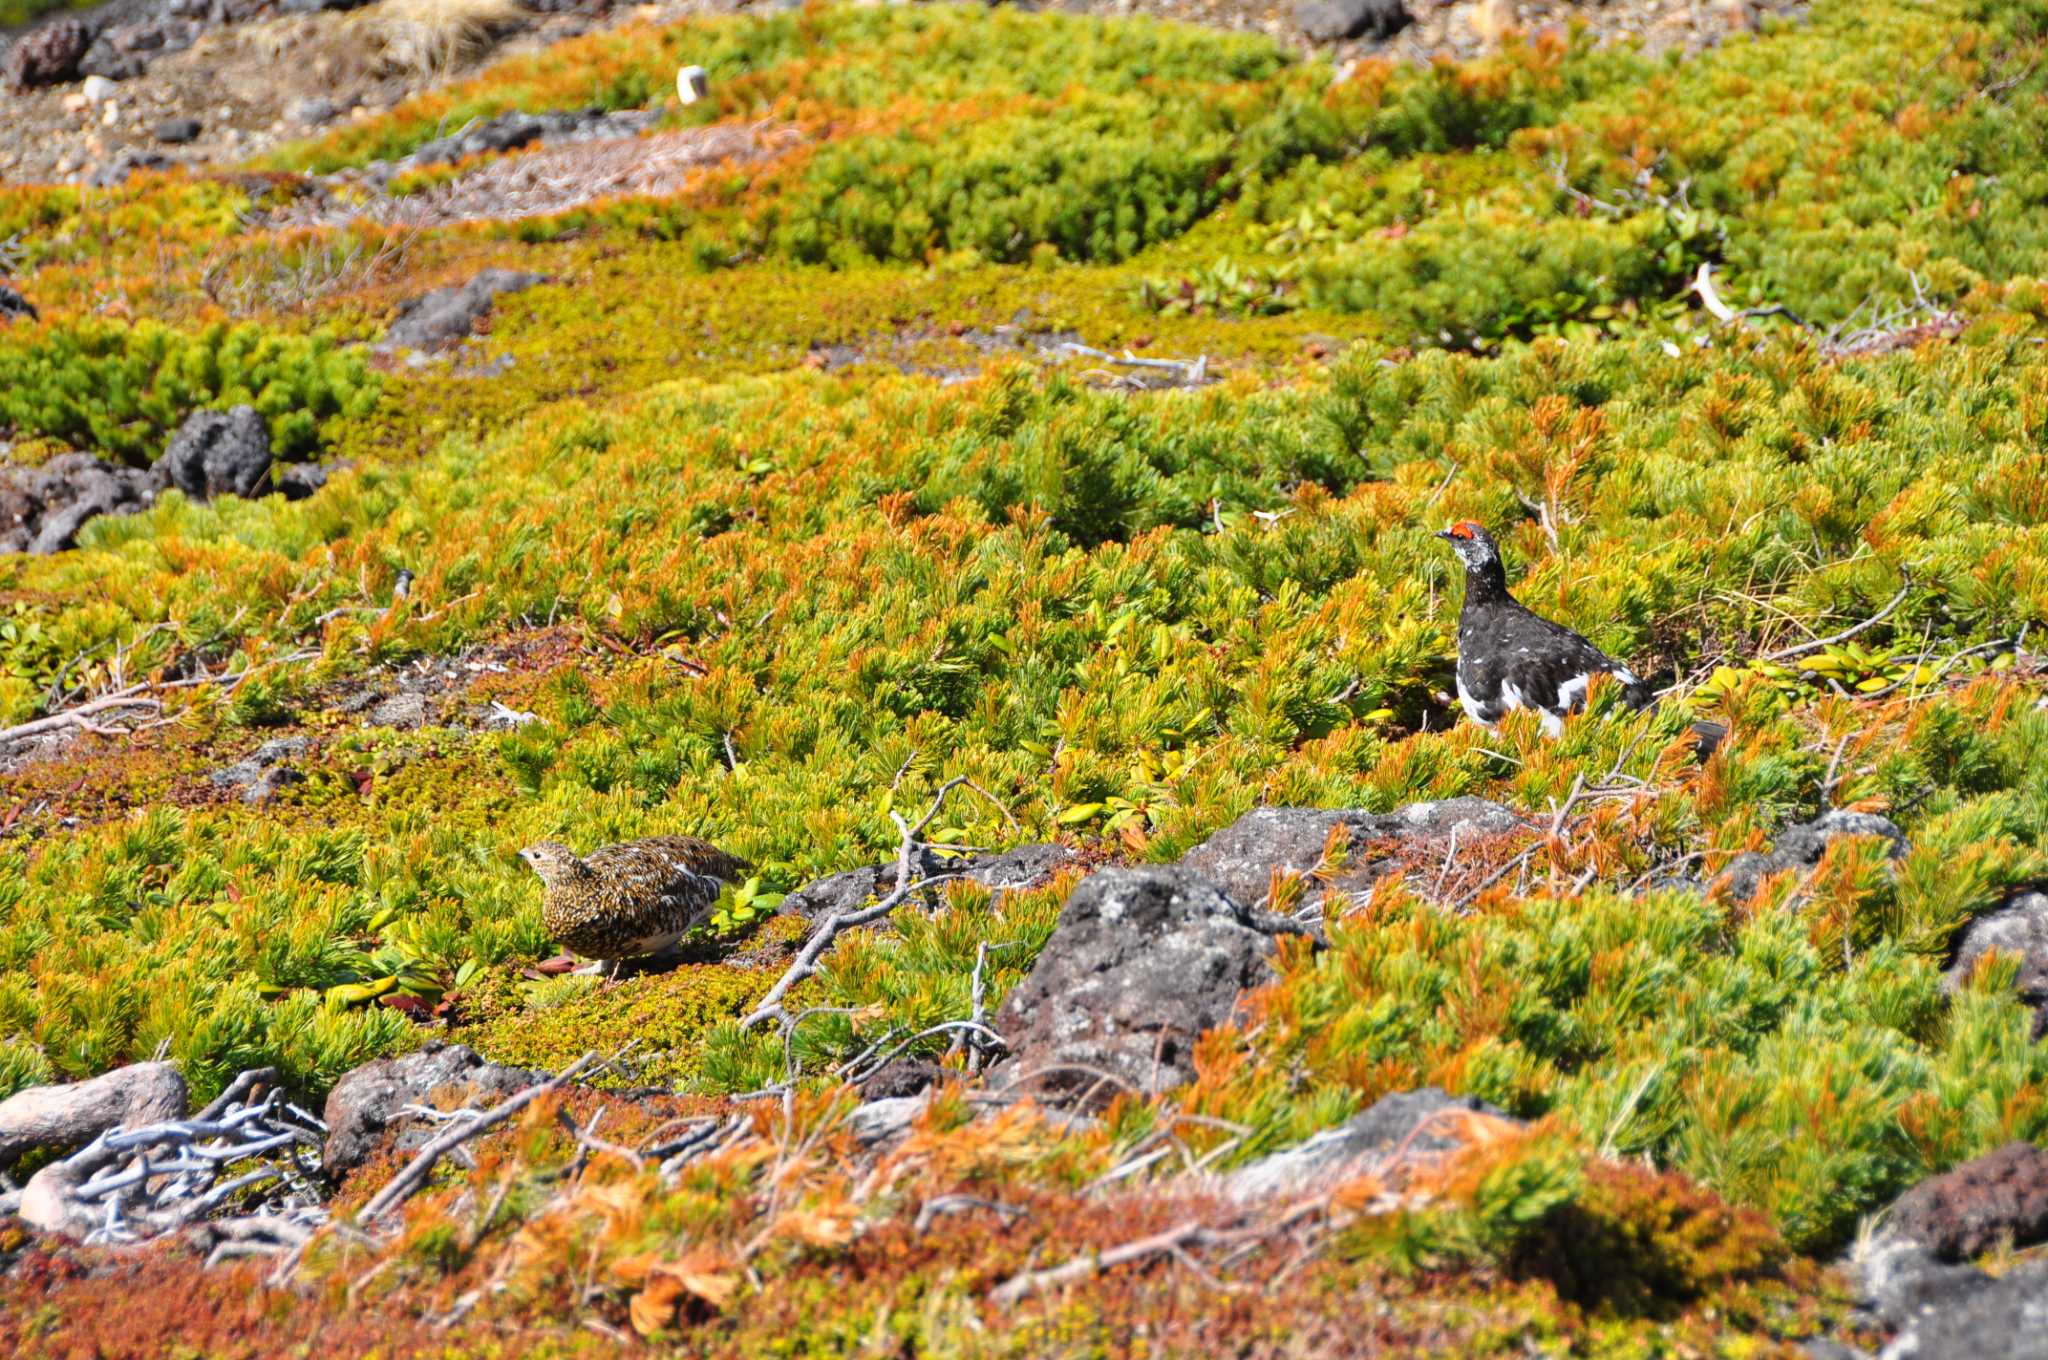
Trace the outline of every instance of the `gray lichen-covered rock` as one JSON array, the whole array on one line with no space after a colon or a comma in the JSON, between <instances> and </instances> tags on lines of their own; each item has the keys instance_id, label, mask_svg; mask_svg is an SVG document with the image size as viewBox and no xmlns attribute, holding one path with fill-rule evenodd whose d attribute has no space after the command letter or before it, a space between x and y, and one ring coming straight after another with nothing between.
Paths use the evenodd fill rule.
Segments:
<instances>
[{"instance_id":1,"label":"gray lichen-covered rock","mask_svg":"<svg viewBox=\"0 0 2048 1360\"><path fill-rule=\"evenodd\" d=\"M196 411L186 418L155 467L166 483L197 499L209 499L217 495L256 496L268 490L272 455L269 432L262 416L249 405L238 405L226 411Z\"/></svg>"},{"instance_id":2,"label":"gray lichen-covered rock","mask_svg":"<svg viewBox=\"0 0 2048 1360\"><path fill-rule=\"evenodd\" d=\"M1019 889L1040 886L1077 858L1072 850L1055 844L1035 844L1001 852L944 858L926 848L913 859L913 878L959 873L969 880L994 889ZM893 888L897 876L895 863L852 869L814 881L785 896L780 911L819 920L835 912L855 911Z\"/></svg>"},{"instance_id":3,"label":"gray lichen-covered rock","mask_svg":"<svg viewBox=\"0 0 2048 1360\"><path fill-rule=\"evenodd\" d=\"M543 275L497 268L482 271L463 285L437 289L405 302L382 343L385 349L429 350L459 340L471 334L477 321L493 307L496 298L503 294L521 291L543 281Z\"/></svg>"},{"instance_id":4,"label":"gray lichen-covered rock","mask_svg":"<svg viewBox=\"0 0 2048 1360\"><path fill-rule=\"evenodd\" d=\"M1882 1326L1904 1328L1937 1311L1952 1308L1987 1285L1991 1277L1974 1267L1943 1262L1921 1245L1882 1234L1865 1246L1849 1266L1859 1305Z\"/></svg>"},{"instance_id":5,"label":"gray lichen-covered rock","mask_svg":"<svg viewBox=\"0 0 2048 1360\"><path fill-rule=\"evenodd\" d=\"M1295 19L1304 36L1315 42L1328 42L1357 38L1381 41L1392 37L1415 21L1402 0L1306 0L1295 8Z\"/></svg>"},{"instance_id":6,"label":"gray lichen-covered rock","mask_svg":"<svg viewBox=\"0 0 2048 1360\"><path fill-rule=\"evenodd\" d=\"M328 1173L339 1176L363 1164L380 1145L387 1129L397 1127L396 1148L402 1155L416 1150L434 1136L433 1124L401 1112L405 1105L421 1105L444 1109L486 1107L546 1079L546 1074L488 1063L467 1046L435 1042L418 1051L398 1058L375 1061L346 1074L330 1093L323 1113L330 1130L322 1158Z\"/></svg>"},{"instance_id":7,"label":"gray lichen-covered rock","mask_svg":"<svg viewBox=\"0 0 2048 1360\"><path fill-rule=\"evenodd\" d=\"M911 1125L926 1103L926 1098L919 1094L870 1099L850 1112L847 1119L848 1129L863 1148L872 1149L900 1138L908 1132Z\"/></svg>"},{"instance_id":8,"label":"gray lichen-covered rock","mask_svg":"<svg viewBox=\"0 0 2048 1360\"><path fill-rule=\"evenodd\" d=\"M211 771L207 778L218 788L240 790L243 801L254 804L266 802L282 788L303 781L306 776L292 763L312 750L312 740L303 736L267 741L246 757L234 764Z\"/></svg>"},{"instance_id":9,"label":"gray lichen-covered rock","mask_svg":"<svg viewBox=\"0 0 2048 1360\"><path fill-rule=\"evenodd\" d=\"M1383 815L1359 810L1261 807L1250 811L1184 856L1180 863L1212 880L1234 899L1252 904L1266 901L1275 871L1302 876L1318 868L1333 830L1341 828L1348 836L1343 867L1329 877L1329 886L1345 892L1363 891L1386 872L1386 855L1373 853L1372 847L1385 842L1427 840L1454 850L1453 840L1466 843L1517 829L1525 823L1514 811L1500 804L1472 796L1409 805Z\"/></svg>"},{"instance_id":10,"label":"gray lichen-covered rock","mask_svg":"<svg viewBox=\"0 0 2048 1360\"><path fill-rule=\"evenodd\" d=\"M413 730L426 725L433 715L426 695L412 691L405 691L382 700L371 710L366 719L366 725L392 728L396 730Z\"/></svg>"},{"instance_id":11,"label":"gray lichen-covered rock","mask_svg":"<svg viewBox=\"0 0 2048 1360\"><path fill-rule=\"evenodd\" d=\"M1718 886L1733 902L1747 901L1754 896L1767 876L1790 869L1810 869L1819 864L1831 842L1846 837L1878 838L1888 843L1887 853L1893 860L1904 857L1909 847L1903 832L1890 820L1873 814L1831 810L1810 822L1784 828L1770 853L1749 852L1734 857L1718 881Z\"/></svg>"},{"instance_id":12,"label":"gray lichen-covered rock","mask_svg":"<svg viewBox=\"0 0 2048 1360\"><path fill-rule=\"evenodd\" d=\"M149 507L156 498L159 482L151 472L99 460L83 452L61 454L36 467L0 466L0 552L56 553L75 546L77 533L88 520L102 514L127 514Z\"/></svg>"},{"instance_id":13,"label":"gray lichen-covered rock","mask_svg":"<svg viewBox=\"0 0 2048 1360\"><path fill-rule=\"evenodd\" d=\"M1971 1269L1972 1283L1923 1308L1922 1315L1905 1326L1881 1354L1881 1360L2039 1360L2048 1350L2048 1263L2031 1262L1996 1278Z\"/></svg>"},{"instance_id":14,"label":"gray lichen-covered rock","mask_svg":"<svg viewBox=\"0 0 2048 1360\"><path fill-rule=\"evenodd\" d=\"M155 0L151 3L100 6L92 21L97 30L92 42L78 63L78 74L117 81L133 79L145 73L153 61L190 48L210 27L249 19L260 6L241 0L231 6L220 0L196 7L177 0Z\"/></svg>"},{"instance_id":15,"label":"gray lichen-covered rock","mask_svg":"<svg viewBox=\"0 0 2048 1360\"><path fill-rule=\"evenodd\" d=\"M1314 1194L1365 1172L1373 1162L1403 1148L1408 1153L1442 1152L1461 1145L1446 1113L1475 1112L1506 1118L1502 1111L1472 1097L1454 1097L1435 1087L1387 1095L1347 1122L1245 1166L1224 1179L1224 1192L1239 1201Z\"/></svg>"},{"instance_id":16,"label":"gray lichen-covered rock","mask_svg":"<svg viewBox=\"0 0 2048 1360\"><path fill-rule=\"evenodd\" d=\"M2014 989L2021 1000L2035 1010L2033 1034L2037 1040L2048 1034L2048 893L2030 890L2013 896L1997 909L1975 919L1959 933L1952 962L1944 974L1944 988L1952 992L1962 986L1986 955L1995 950L2017 956L2019 966Z\"/></svg>"},{"instance_id":17,"label":"gray lichen-covered rock","mask_svg":"<svg viewBox=\"0 0 2048 1360\"><path fill-rule=\"evenodd\" d=\"M1182 1084L1192 1077L1192 1047L1200 1033L1229 1022L1241 994L1270 977L1270 959L1281 935L1302 933L1298 926L1236 903L1206 879L1184 866L1101 870L1075 888L1031 974L1005 999L994 1024L1012 1051L998 1078L1006 1084L1057 1098L1088 1096L1103 1100L1123 1088L1151 1095Z\"/></svg>"},{"instance_id":18,"label":"gray lichen-covered rock","mask_svg":"<svg viewBox=\"0 0 2048 1360\"><path fill-rule=\"evenodd\" d=\"M291 463L280 466L276 479L276 490L288 500L299 500L308 498L324 487L330 474L330 467L311 463ZM335 464L338 468L347 464Z\"/></svg>"},{"instance_id":19,"label":"gray lichen-covered rock","mask_svg":"<svg viewBox=\"0 0 2048 1360\"><path fill-rule=\"evenodd\" d=\"M1870 1354L1828 1337L1807 1338L1799 1344L1799 1352L1809 1360L1871 1360Z\"/></svg>"}]
</instances>

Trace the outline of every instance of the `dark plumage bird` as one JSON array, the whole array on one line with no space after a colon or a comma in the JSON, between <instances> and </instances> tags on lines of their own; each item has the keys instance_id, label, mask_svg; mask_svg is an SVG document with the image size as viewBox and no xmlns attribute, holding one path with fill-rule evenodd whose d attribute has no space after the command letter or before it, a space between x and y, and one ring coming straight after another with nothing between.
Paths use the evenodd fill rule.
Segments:
<instances>
[{"instance_id":1,"label":"dark plumage bird","mask_svg":"<svg viewBox=\"0 0 2048 1360\"><path fill-rule=\"evenodd\" d=\"M668 950L690 929L708 917L724 886L754 866L694 836L659 836L606 846L581 857L559 842L543 841L523 849L519 854L544 882L543 924L564 948L580 956L613 961Z\"/></svg>"},{"instance_id":2,"label":"dark plumage bird","mask_svg":"<svg viewBox=\"0 0 2048 1360\"><path fill-rule=\"evenodd\" d=\"M1465 564L1466 584L1458 631L1457 689L1461 705L1474 720L1490 728L1513 709L1528 708L1539 712L1547 735L1559 735L1565 715L1583 707L1593 674L1609 673L1624 686L1624 695L1631 708L1640 709L1651 701L1650 689L1625 666L1606 655L1579 633L1535 614L1510 597L1498 548L1484 528L1467 520L1440 532Z\"/></svg>"}]
</instances>

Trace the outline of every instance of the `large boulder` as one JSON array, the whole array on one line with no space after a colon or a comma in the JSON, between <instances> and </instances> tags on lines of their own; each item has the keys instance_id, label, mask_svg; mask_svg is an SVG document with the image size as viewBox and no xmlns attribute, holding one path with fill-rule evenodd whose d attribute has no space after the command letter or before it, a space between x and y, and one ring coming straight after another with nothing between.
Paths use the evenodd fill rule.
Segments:
<instances>
[{"instance_id":1,"label":"large boulder","mask_svg":"<svg viewBox=\"0 0 2048 1360\"><path fill-rule=\"evenodd\" d=\"M1402 0L1305 0L1295 8L1295 20L1303 35L1314 42L1330 42L1359 38L1380 41L1393 37L1415 20Z\"/></svg>"},{"instance_id":2,"label":"large boulder","mask_svg":"<svg viewBox=\"0 0 2048 1360\"><path fill-rule=\"evenodd\" d=\"M491 310L498 295L520 291L543 281L543 275L495 268L484 270L464 284L431 291L401 303L400 312L381 343L384 349L430 350L470 336L477 321Z\"/></svg>"},{"instance_id":3,"label":"large boulder","mask_svg":"<svg viewBox=\"0 0 2048 1360\"><path fill-rule=\"evenodd\" d=\"M0 552L54 553L74 547L81 526L96 515L133 513L154 503L159 483L151 472L99 460L83 452L62 453L35 467L0 465Z\"/></svg>"},{"instance_id":4,"label":"large boulder","mask_svg":"<svg viewBox=\"0 0 2048 1360\"><path fill-rule=\"evenodd\" d=\"M1324 1191L1363 1173L1397 1151L1405 1155L1447 1152L1463 1146L1456 1115L1477 1113L1504 1120L1509 1116L1474 1097L1454 1097L1436 1087L1387 1095L1345 1123L1243 1167L1224 1179L1224 1193L1237 1200L1288 1198Z\"/></svg>"},{"instance_id":5,"label":"large boulder","mask_svg":"<svg viewBox=\"0 0 2048 1360\"><path fill-rule=\"evenodd\" d=\"M1006 851L944 858L927 847L912 859L912 873L917 878L953 873L992 889L1020 889L1040 886L1061 869L1077 861L1076 852L1055 844L1033 844ZM894 888L897 867L893 862L848 870L814 881L785 896L780 910L817 921L835 912L855 911Z\"/></svg>"},{"instance_id":6,"label":"large boulder","mask_svg":"<svg viewBox=\"0 0 2048 1360\"><path fill-rule=\"evenodd\" d=\"M395 1148L401 1155L415 1151L436 1135L434 1123L402 1112L408 1104L446 1110L487 1106L547 1079L547 1074L487 1062L467 1046L433 1042L412 1054L372 1062L345 1075L330 1093L323 1114L330 1131L323 1152L323 1162L330 1175L343 1176L368 1160L385 1139L387 1130L396 1129Z\"/></svg>"},{"instance_id":7,"label":"large boulder","mask_svg":"<svg viewBox=\"0 0 2048 1360\"><path fill-rule=\"evenodd\" d=\"M1881 1354L1881 1360L2036 1360L2048 1350L2048 1262L2030 1262L1996 1278L1977 1271L1968 1272L1976 1277L1963 1289L1951 1291L1905 1326Z\"/></svg>"},{"instance_id":8,"label":"large boulder","mask_svg":"<svg viewBox=\"0 0 2048 1360\"><path fill-rule=\"evenodd\" d=\"M1896 1238L1916 1244L1946 1263L1970 1260L2004 1241L2023 1248L2048 1238L2048 1153L2030 1143L2016 1141L1941 1175L1923 1181L1896 1200L1884 1217L1885 1231Z\"/></svg>"},{"instance_id":9,"label":"large boulder","mask_svg":"<svg viewBox=\"0 0 2048 1360\"><path fill-rule=\"evenodd\" d=\"M85 1081L61 1085L29 1087L0 1102L0 1170L11 1166L26 1153L41 1149L80 1147L114 1127L134 1127L183 1117L187 1112L188 1088L176 1066L166 1061L131 1064Z\"/></svg>"},{"instance_id":10,"label":"large boulder","mask_svg":"<svg viewBox=\"0 0 2048 1360\"><path fill-rule=\"evenodd\" d=\"M1936 1313L1953 1309L1988 1285L1992 1277L1972 1266L1943 1262L1924 1247L1889 1235L1882 1234L1862 1247L1849 1264L1849 1273L1860 1308L1871 1323L1892 1330L1905 1329Z\"/></svg>"},{"instance_id":11,"label":"large boulder","mask_svg":"<svg viewBox=\"0 0 2048 1360\"><path fill-rule=\"evenodd\" d=\"M73 79L91 42L91 33L80 20L65 18L52 21L16 39L0 65L0 79L18 92L34 86L59 83Z\"/></svg>"},{"instance_id":12,"label":"large boulder","mask_svg":"<svg viewBox=\"0 0 2048 1360\"><path fill-rule=\"evenodd\" d=\"M1963 1356L2010 1360L2043 1355L2042 1337L2048 1334L2048 1263L2031 1262L1996 1278L1967 1262L2005 1243L2022 1248L2048 1239L2048 1151L2017 1141L1944 1174L1930 1178L1902 1195L1881 1218L1878 1230L1861 1243L1849 1266L1860 1306L1874 1323L1898 1333L1882 1354L1883 1360L1940 1360Z\"/></svg>"},{"instance_id":13,"label":"large boulder","mask_svg":"<svg viewBox=\"0 0 2048 1360\"><path fill-rule=\"evenodd\" d=\"M1106 1099L1122 1088L1152 1095L1192 1079L1192 1048L1199 1034L1229 1021L1243 991L1267 981L1278 938L1302 928L1240 904L1185 866L1099 870L1074 890L1033 970L1006 998L994 1023L1012 1052L998 1078L1008 1085L1058 1098L1088 1095Z\"/></svg>"},{"instance_id":14,"label":"large boulder","mask_svg":"<svg viewBox=\"0 0 2048 1360\"><path fill-rule=\"evenodd\" d=\"M238 405L226 411L198 410L187 417L156 464L156 470L166 483L199 500L221 495L254 497L268 490L272 456L269 431L261 415L248 405Z\"/></svg>"},{"instance_id":15,"label":"large boulder","mask_svg":"<svg viewBox=\"0 0 2048 1360\"><path fill-rule=\"evenodd\" d=\"M1987 953L1995 950L2016 955L2020 965L2014 988L2022 1001L2035 1010L2033 1033L2037 1040L2048 1034L2048 893L2029 891L2013 896L1999 908L1973 920L1958 936L1953 960L1944 973L1944 988L1952 992L1962 986Z\"/></svg>"},{"instance_id":16,"label":"large boulder","mask_svg":"<svg viewBox=\"0 0 2048 1360\"><path fill-rule=\"evenodd\" d=\"M1451 849L1453 840L1465 844L1518 829L1526 823L1509 808L1482 798L1463 797L1413 804L1382 815L1358 810L1261 807L1250 811L1184 856L1181 864L1207 877L1239 902L1262 903L1267 899L1275 870L1288 875L1306 875L1317 869L1333 831L1341 828L1347 839L1344 865L1327 879L1329 886L1347 893L1363 892L1389 870L1390 849L1405 843L1427 842Z\"/></svg>"},{"instance_id":17,"label":"large boulder","mask_svg":"<svg viewBox=\"0 0 2048 1360\"><path fill-rule=\"evenodd\" d=\"M1733 902L1745 902L1754 897L1767 876L1790 869L1807 870L1819 865L1829 845L1838 839L1857 837L1884 840L1888 857L1896 861L1907 853L1909 843L1901 830L1888 819L1873 814L1831 810L1812 821L1785 828L1769 853L1748 852L1735 856L1717 881L1718 887Z\"/></svg>"}]
</instances>

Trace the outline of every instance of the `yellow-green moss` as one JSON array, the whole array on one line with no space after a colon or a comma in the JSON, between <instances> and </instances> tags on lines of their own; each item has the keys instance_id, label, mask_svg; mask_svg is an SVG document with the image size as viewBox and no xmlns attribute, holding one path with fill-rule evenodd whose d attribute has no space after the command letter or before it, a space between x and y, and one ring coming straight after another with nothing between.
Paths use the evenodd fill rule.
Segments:
<instances>
[{"instance_id":1,"label":"yellow-green moss","mask_svg":"<svg viewBox=\"0 0 2048 1360\"><path fill-rule=\"evenodd\" d=\"M589 1050L607 1056L632 1047L620 1064L601 1078L601 1084L623 1087L677 1084L692 1075L706 1034L713 1026L741 1015L774 979L772 973L717 964L683 964L667 972L624 978L612 986L590 977L585 994L546 1009L523 1006L456 1033L492 1061L543 1070L559 1070ZM502 1005L502 988L493 993Z\"/></svg>"}]
</instances>

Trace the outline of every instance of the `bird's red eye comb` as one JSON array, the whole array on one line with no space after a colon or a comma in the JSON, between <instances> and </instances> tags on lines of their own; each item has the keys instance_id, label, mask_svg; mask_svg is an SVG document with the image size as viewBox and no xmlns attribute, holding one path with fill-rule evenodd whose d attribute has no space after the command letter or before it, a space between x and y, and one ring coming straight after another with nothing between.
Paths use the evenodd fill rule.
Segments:
<instances>
[{"instance_id":1,"label":"bird's red eye comb","mask_svg":"<svg viewBox=\"0 0 2048 1360\"><path fill-rule=\"evenodd\" d=\"M1471 539L1478 527L1475 523L1468 521L1462 521L1452 525L1448 531L1451 536L1463 539Z\"/></svg>"}]
</instances>

